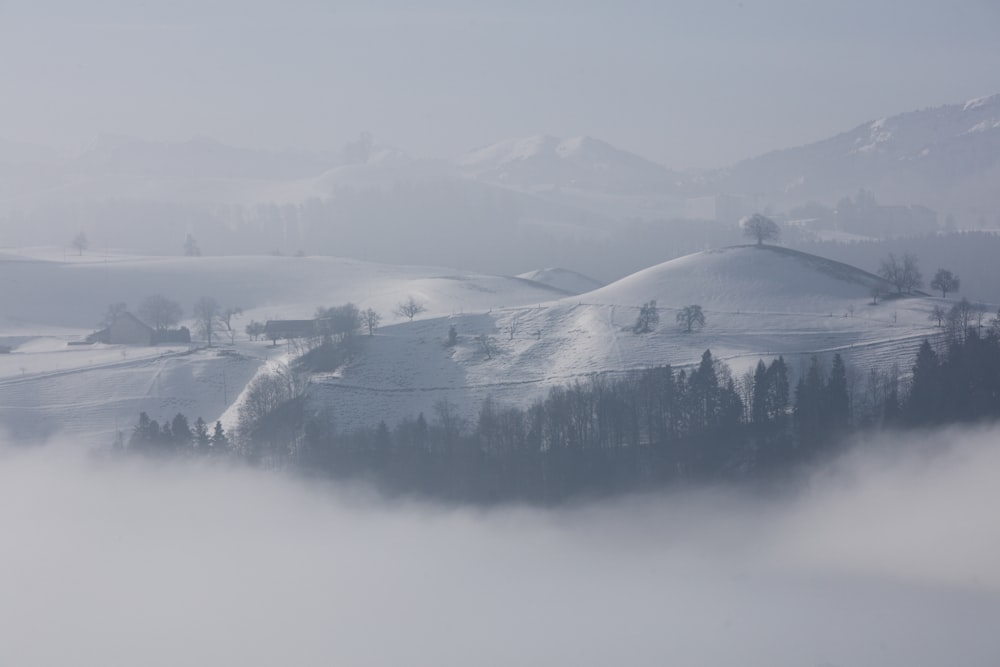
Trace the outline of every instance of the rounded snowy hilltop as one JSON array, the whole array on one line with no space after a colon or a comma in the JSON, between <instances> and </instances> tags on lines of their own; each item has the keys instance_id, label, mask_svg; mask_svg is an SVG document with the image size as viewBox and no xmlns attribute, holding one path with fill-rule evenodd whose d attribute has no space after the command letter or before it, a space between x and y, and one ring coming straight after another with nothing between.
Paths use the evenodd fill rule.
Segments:
<instances>
[{"instance_id":1,"label":"rounded snowy hilltop","mask_svg":"<svg viewBox=\"0 0 1000 667\"><path fill-rule=\"evenodd\" d=\"M471 420L486 395L502 403L523 405L556 386L598 375L617 375L631 370L662 365L686 366L696 364L706 348L741 374L759 359L783 355L794 368L814 354L822 356L840 352L847 362L908 363L921 339L937 331L928 317L935 301L921 296L872 300L874 290L887 295L893 288L879 277L861 269L813 255L774 246L745 245L701 252L654 266L596 290L539 304L464 313L384 327L360 357L335 378L320 379L315 385L316 398L361 422L433 413L435 404L444 399ZM705 325L696 319L689 328L685 313L697 315L698 306ZM457 334L454 344L444 345L451 326Z\"/></svg>"}]
</instances>

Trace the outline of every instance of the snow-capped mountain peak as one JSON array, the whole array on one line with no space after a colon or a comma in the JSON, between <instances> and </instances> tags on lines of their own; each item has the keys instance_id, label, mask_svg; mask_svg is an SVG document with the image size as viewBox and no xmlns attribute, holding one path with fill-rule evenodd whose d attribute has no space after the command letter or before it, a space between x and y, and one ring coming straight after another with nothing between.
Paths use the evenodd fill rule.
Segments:
<instances>
[{"instance_id":1,"label":"snow-capped mountain peak","mask_svg":"<svg viewBox=\"0 0 1000 667\"><path fill-rule=\"evenodd\" d=\"M564 139L547 135L506 140L474 150L458 158L457 164L467 176L479 180L524 188L542 188L565 187L608 192L638 192L661 191L669 187L673 179L671 171L663 166L594 138L585 136Z\"/></svg>"}]
</instances>

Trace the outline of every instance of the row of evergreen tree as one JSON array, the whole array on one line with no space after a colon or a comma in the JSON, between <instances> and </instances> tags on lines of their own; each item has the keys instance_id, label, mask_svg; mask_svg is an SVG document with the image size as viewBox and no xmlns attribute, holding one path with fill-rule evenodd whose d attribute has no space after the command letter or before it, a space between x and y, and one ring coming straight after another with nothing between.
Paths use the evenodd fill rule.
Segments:
<instances>
[{"instance_id":1,"label":"row of evergreen tree","mask_svg":"<svg viewBox=\"0 0 1000 667\"><path fill-rule=\"evenodd\" d=\"M156 419L151 419L146 412L141 412L138 420L127 442L127 446L130 451L146 453L173 453L192 451L202 454L225 454L230 452L230 442L220 421L216 421L213 432L209 433L208 425L201 417L197 418L192 428L185 414L177 413L172 420L164 420L162 426ZM120 433L115 447L120 448L125 446L124 435Z\"/></svg>"},{"instance_id":2,"label":"row of evergreen tree","mask_svg":"<svg viewBox=\"0 0 1000 667\"><path fill-rule=\"evenodd\" d=\"M816 460L838 447L855 429L881 426L908 427L1000 417L1000 339L995 331L982 335L973 327L964 336L941 342L938 350L927 340L919 348L909 381L899 384L899 373L871 369L868 391L874 394L864 401L854 394L846 365L838 354L827 365L814 356L791 387L789 366L782 357L757 364L754 372L737 381L728 367L706 350L696 368L678 369L666 366L632 372L617 378L600 376L554 389L527 408L503 406L488 397L472 422L462 418L451 403L440 401L429 419L422 413L390 427L386 422L348 433L338 432L330 412L311 413L302 395L280 403L240 429L231 442L218 422L212 435L200 418L191 429L182 414L162 426L143 413L128 444L131 450L225 452L266 467L292 467L315 474L369 478L391 492L416 493L481 502L517 499L546 503L578 495L612 493L662 486L669 483L771 476Z\"/></svg>"}]
</instances>

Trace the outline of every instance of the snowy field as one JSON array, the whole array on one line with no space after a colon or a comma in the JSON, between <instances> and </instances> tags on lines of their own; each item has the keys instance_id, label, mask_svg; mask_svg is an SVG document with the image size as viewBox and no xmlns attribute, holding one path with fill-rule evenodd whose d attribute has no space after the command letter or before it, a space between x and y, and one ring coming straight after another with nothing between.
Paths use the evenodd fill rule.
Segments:
<instances>
[{"instance_id":1,"label":"snowy field","mask_svg":"<svg viewBox=\"0 0 1000 667\"><path fill-rule=\"evenodd\" d=\"M815 354L825 359L839 352L849 364L908 367L921 340L941 333L928 318L932 308L943 300L923 296L871 301L871 287L889 288L880 278L853 267L782 248L745 246L695 254L652 267L598 290L530 307L516 307L424 320L418 323L383 328L356 362L334 376L315 378L317 403L331 405L342 426L395 420L422 412L430 416L439 400L453 404L468 419L474 419L478 404L489 395L503 404L524 406L553 387L602 375L615 377L632 370L667 364L682 367L696 364L706 348L728 363L737 376L752 368L759 359L783 355L796 372ZM703 330L686 333L676 324L676 313L691 303L702 305L707 323ZM641 303L656 300L661 322L652 333L637 334L632 331ZM448 328L454 325L459 333L459 344L449 349L444 344ZM491 336L497 349L487 358L478 337Z\"/></svg>"},{"instance_id":2,"label":"snowy field","mask_svg":"<svg viewBox=\"0 0 1000 667\"><path fill-rule=\"evenodd\" d=\"M130 429L142 409L155 419L171 418L178 410L210 421L236 412L233 404L249 380L268 361L282 361L286 347L248 341L241 331L250 320L312 317L317 307L353 303L378 310L387 325L399 320L391 313L397 304L411 295L426 308L412 325L417 328L420 318L546 302L567 292L521 278L472 274L438 267L388 266L338 258L284 257L148 257L117 253L69 255L51 247L0 250L0 345L12 350L0 356L0 426L23 438L44 437L60 432L87 440L110 443L117 429ZM188 318L181 323L195 329L190 317L191 306L202 296L212 296L224 307L241 307L245 313L234 323L240 333L234 344L220 335L220 349L197 349L198 345L144 347L116 345L70 346L93 331L110 303L125 302L133 309L151 294L161 294L181 304Z\"/></svg>"},{"instance_id":3,"label":"snowy field","mask_svg":"<svg viewBox=\"0 0 1000 667\"><path fill-rule=\"evenodd\" d=\"M239 394L257 371L288 360L289 346L247 341L241 330L250 319L310 318L317 307L351 302L382 313L382 325L374 336L362 336L362 353L344 368L312 377L312 404L329 408L342 429L391 422L423 412L430 417L441 400L451 403L463 417L473 420L481 400L490 395L503 404L525 405L557 385L664 364L689 366L708 348L740 375L762 358L784 355L796 371L813 353L826 358L839 351L849 363L907 367L920 340L940 332L928 318L933 305L950 305L941 299L921 296L871 301L872 286L888 289L878 277L853 267L782 248L742 246L687 256L650 268L596 290L568 295L588 285L586 277L551 268L530 274L545 282L416 266L392 266L325 257L139 257L122 254L70 256L44 249L5 251L0 258L5 289L0 294L0 344L12 349L0 357L0 424L20 435L48 435L62 431L90 440L109 442L116 429L130 428L141 409L160 420L180 411L233 426ZM203 294L244 310L235 344L224 337L216 350L185 346L142 347L110 345L68 346L92 331L109 303L124 301L134 308L145 296L158 293L180 302L186 310ZM703 330L686 333L675 323L676 313L691 303L702 306L707 322ZM632 332L641 304L656 300L660 321L654 331L642 335ZM394 306L411 295L428 309L410 321L392 314ZM459 332L456 346L444 345L451 325ZM489 336L492 348L488 355L481 340Z\"/></svg>"}]
</instances>

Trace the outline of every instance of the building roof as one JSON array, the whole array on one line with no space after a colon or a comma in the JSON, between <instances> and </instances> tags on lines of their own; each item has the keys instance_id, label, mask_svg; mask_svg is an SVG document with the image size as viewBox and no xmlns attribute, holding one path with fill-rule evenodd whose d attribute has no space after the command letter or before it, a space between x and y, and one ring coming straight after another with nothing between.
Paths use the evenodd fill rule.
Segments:
<instances>
[{"instance_id":1,"label":"building roof","mask_svg":"<svg viewBox=\"0 0 1000 667\"><path fill-rule=\"evenodd\" d=\"M113 324L117 324L122 319L128 319L136 324L152 333L152 332L156 331L150 326L131 313L127 311L118 313Z\"/></svg>"}]
</instances>

